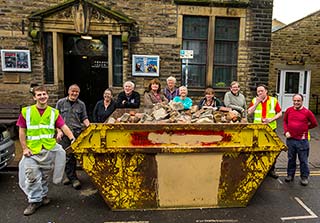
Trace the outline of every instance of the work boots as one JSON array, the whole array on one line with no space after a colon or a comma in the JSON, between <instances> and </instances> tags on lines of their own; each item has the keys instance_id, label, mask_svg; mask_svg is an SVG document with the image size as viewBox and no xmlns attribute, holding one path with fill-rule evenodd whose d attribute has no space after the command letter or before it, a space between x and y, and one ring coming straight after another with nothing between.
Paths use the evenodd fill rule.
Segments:
<instances>
[{"instance_id":1,"label":"work boots","mask_svg":"<svg viewBox=\"0 0 320 223\"><path fill-rule=\"evenodd\" d=\"M29 204L26 209L25 209L23 213L24 213L25 216L27 216L31 215L36 212L37 209L42 206L42 202L35 202L33 203L29 203Z\"/></svg>"},{"instance_id":2,"label":"work boots","mask_svg":"<svg viewBox=\"0 0 320 223\"><path fill-rule=\"evenodd\" d=\"M36 212L37 209L43 205L47 205L52 201L47 197L43 197L43 198L41 202L37 202L29 203L29 204L25 210L24 211L24 215L27 216L31 215Z\"/></svg>"},{"instance_id":3,"label":"work boots","mask_svg":"<svg viewBox=\"0 0 320 223\"><path fill-rule=\"evenodd\" d=\"M71 180L67 177L65 177L63 181L63 184L66 185L72 184L72 187L77 190L81 189L81 183L78 179L74 180Z\"/></svg>"}]
</instances>

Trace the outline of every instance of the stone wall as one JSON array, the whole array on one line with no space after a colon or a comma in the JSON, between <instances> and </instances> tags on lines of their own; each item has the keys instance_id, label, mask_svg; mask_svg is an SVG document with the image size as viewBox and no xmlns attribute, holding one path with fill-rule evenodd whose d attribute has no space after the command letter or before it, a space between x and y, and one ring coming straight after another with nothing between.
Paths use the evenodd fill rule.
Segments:
<instances>
[{"instance_id":1,"label":"stone wall","mask_svg":"<svg viewBox=\"0 0 320 223\"><path fill-rule=\"evenodd\" d=\"M137 89L142 94L151 78L135 77L131 77L131 54L151 54L160 56L160 78L164 87L166 78L172 75L177 77L179 86L181 83L181 61L179 57L179 51L181 48L181 40L178 36L178 26L179 20L178 9L179 5L175 4L174 0L148 0L144 1L128 0L112 0L108 1L94 1L113 10L118 11L128 16L136 21L139 28L139 39L133 39L129 44L129 54L125 69L127 75L126 79L132 80L136 81ZM32 13L47 9L63 2L62 0L24 1L19 1L19 6L15 0L0 1L0 17L1 21L0 30L0 49L28 49L31 51L32 69L32 73L7 73L0 70L0 96L2 100L18 104L22 104L27 101L22 98L31 96L28 91L31 82L41 84L44 82L43 77L44 67L43 54L39 44L34 43L28 35L28 21L27 17ZM246 11L245 26L244 31L245 39L239 43L238 70L238 80L245 95L249 101L254 94L255 88L259 83L268 83L269 63L271 34L272 12L272 8L273 0L250 0ZM63 82L58 85L49 85L51 100L52 105L63 93ZM212 3L206 6L208 11L213 7L221 7L224 1L217 1L221 3L216 5ZM194 94L195 101L197 101L202 93ZM223 93L227 88L222 90L218 95L223 99ZM236 2L231 7L237 7ZM121 90L120 88L115 90L116 93Z\"/></svg>"},{"instance_id":2,"label":"stone wall","mask_svg":"<svg viewBox=\"0 0 320 223\"><path fill-rule=\"evenodd\" d=\"M55 5L62 1L55 0L35 1L21 1L10 0L8 1L0 1L0 49L14 49L31 50L32 72L26 72L22 73L18 72L4 72L0 69L0 93L1 103L12 103L21 105L25 105L33 102L32 96L29 92L31 82L42 84L43 82L43 63L42 54L38 45L34 44L28 34L28 25L29 27L28 16L32 13ZM50 104L54 104L54 100L52 100Z\"/></svg>"},{"instance_id":3,"label":"stone wall","mask_svg":"<svg viewBox=\"0 0 320 223\"><path fill-rule=\"evenodd\" d=\"M310 99L309 108L315 112L315 98L312 97L312 94L320 95L320 87L319 89L320 81L320 11L302 19L272 33L272 39L270 69L270 75L269 84L272 89L276 88L278 70L282 69L293 70L310 70L311 72Z\"/></svg>"},{"instance_id":4,"label":"stone wall","mask_svg":"<svg viewBox=\"0 0 320 223\"><path fill-rule=\"evenodd\" d=\"M247 47L249 51L249 58L250 62L248 72L247 89L247 95L250 99L255 96L256 88L259 84L268 84L269 65L270 55L271 36L272 18L272 13L273 1L264 1L256 0L251 2L251 6L252 10L249 11L248 21L249 25L247 25L248 32L248 38Z\"/></svg>"}]
</instances>

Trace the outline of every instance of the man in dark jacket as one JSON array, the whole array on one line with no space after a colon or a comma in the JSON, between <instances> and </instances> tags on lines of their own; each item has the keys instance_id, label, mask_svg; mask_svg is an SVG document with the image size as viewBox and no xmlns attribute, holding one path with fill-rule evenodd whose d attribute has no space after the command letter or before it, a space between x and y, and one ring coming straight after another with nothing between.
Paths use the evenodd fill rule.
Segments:
<instances>
[{"instance_id":1,"label":"man in dark jacket","mask_svg":"<svg viewBox=\"0 0 320 223\"><path fill-rule=\"evenodd\" d=\"M117 106L117 108L139 108L140 104L140 95L138 92L134 91L134 87L135 87L134 83L130 81L128 81L123 84L124 91L119 93L116 104Z\"/></svg>"}]
</instances>

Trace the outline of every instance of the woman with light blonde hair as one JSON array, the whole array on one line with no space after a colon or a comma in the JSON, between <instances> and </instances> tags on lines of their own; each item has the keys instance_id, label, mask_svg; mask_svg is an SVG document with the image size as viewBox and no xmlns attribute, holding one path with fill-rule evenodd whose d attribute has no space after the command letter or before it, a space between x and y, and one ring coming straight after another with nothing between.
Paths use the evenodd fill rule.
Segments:
<instances>
[{"instance_id":1,"label":"woman with light blonde hair","mask_svg":"<svg viewBox=\"0 0 320 223\"><path fill-rule=\"evenodd\" d=\"M179 102L183 104L185 110L186 109L190 109L192 105L192 103L193 103L191 98L187 97L188 93L188 90L186 86L182 86L180 87L179 88L179 96L174 97L173 101L175 102Z\"/></svg>"}]
</instances>

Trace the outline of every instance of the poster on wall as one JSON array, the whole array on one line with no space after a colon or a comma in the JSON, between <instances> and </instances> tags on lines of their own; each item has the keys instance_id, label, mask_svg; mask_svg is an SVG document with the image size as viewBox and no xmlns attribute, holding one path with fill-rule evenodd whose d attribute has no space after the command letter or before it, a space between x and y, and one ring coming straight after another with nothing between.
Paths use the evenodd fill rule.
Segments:
<instances>
[{"instance_id":1,"label":"poster on wall","mask_svg":"<svg viewBox=\"0 0 320 223\"><path fill-rule=\"evenodd\" d=\"M3 49L2 51L1 49L1 55L2 71L6 71L25 72L30 72L31 70L30 50L7 50Z\"/></svg>"},{"instance_id":2,"label":"poster on wall","mask_svg":"<svg viewBox=\"0 0 320 223\"><path fill-rule=\"evenodd\" d=\"M135 76L158 77L159 75L159 56L153 55L133 55L132 62L132 75Z\"/></svg>"}]
</instances>

